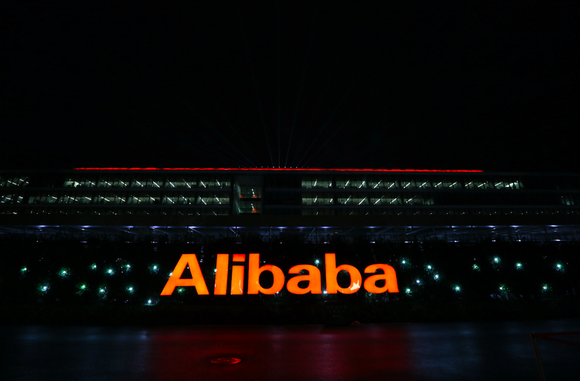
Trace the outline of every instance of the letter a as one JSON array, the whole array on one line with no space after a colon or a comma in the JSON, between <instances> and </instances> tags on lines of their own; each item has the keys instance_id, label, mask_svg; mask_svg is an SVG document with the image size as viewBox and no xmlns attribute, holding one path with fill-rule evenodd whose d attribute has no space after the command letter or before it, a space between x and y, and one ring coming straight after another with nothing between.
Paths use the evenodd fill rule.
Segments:
<instances>
[{"instance_id":1,"label":"letter a","mask_svg":"<svg viewBox=\"0 0 580 381\"><path fill-rule=\"evenodd\" d=\"M209 292L201 271L197 258L195 254L183 254L177 264L161 293L161 295L171 295L176 287L182 287L191 286L196 287L197 295L208 295ZM192 279L180 279L187 265L189 265L192 277Z\"/></svg>"},{"instance_id":2,"label":"letter a","mask_svg":"<svg viewBox=\"0 0 580 381\"><path fill-rule=\"evenodd\" d=\"M290 293L295 294L301 295L310 292L313 294L322 294L321 287L321 276L320 271L317 267L310 265L299 265L291 267L288 273L291 274L299 274L302 270L306 270L308 273L308 275L299 275L292 278L288 280L287 285L287 289ZM308 287L304 288L299 288L299 283L304 281L308 281Z\"/></svg>"},{"instance_id":3,"label":"letter a","mask_svg":"<svg viewBox=\"0 0 580 381\"><path fill-rule=\"evenodd\" d=\"M375 273L379 269L383 271L383 274L379 274L371 276L366 279L364 283L364 287L368 292L373 293L385 293L383 292L397 293L399 292L395 270L392 266L385 264L373 264L364 269L364 273ZM376 282L380 280L384 280L385 282L384 286L380 287L376 286Z\"/></svg>"},{"instance_id":4,"label":"letter a","mask_svg":"<svg viewBox=\"0 0 580 381\"><path fill-rule=\"evenodd\" d=\"M336 267L336 262L335 253L326 253L325 256L326 278L326 286L328 294L336 294L338 292L345 294L351 294L356 292L360 289L362 280L360 272L353 266L344 264ZM338 273L343 270L348 272L350 276L350 285L346 288L339 287L337 279Z\"/></svg>"}]
</instances>

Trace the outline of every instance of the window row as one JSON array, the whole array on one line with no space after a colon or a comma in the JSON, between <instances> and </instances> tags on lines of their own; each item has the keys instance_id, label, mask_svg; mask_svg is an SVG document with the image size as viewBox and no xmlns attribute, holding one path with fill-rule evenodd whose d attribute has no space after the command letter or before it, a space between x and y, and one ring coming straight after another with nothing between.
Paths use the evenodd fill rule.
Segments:
<instances>
[{"instance_id":1,"label":"window row","mask_svg":"<svg viewBox=\"0 0 580 381\"><path fill-rule=\"evenodd\" d=\"M36 208L14 209L8 208L4 209L0 209L0 214L39 215L129 215L181 215L185 216L216 215L230 215L230 208L222 208L218 209L206 208L168 209L149 209L133 208L129 209L117 208L72 208L34 207Z\"/></svg>"},{"instance_id":2,"label":"window row","mask_svg":"<svg viewBox=\"0 0 580 381\"><path fill-rule=\"evenodd\" d=\"M229 193L186 194L187 195L177 194L137 193L133 194L124 192L111 192L95 193L79 192L66 194L54 193L47 193L38 195L30 196L28 200L28 204L158 204L181 205L211 205L215 204L226 205L230 203L230 197Z\"/></svg>"},{"instance_id":3,"label":"window row","mask_svg":"<svg viewBox=\"0 0 580 381\"><path fill-rule=\"evenodd\" d=\"M256 199L261 198L261 187L240 186L239 191L239 198L244 199Z\"/></svg>"},{"instance_id":4,"label":"window row","mask_svg":"<svg viewBox=\"0 0 580 381\"><path fill-rule=\"evenodd\" d=\"M371 189L522 189L521 182L517 180L503 180L481 179L477 180L431 179L422 179L376 178L370 177L366 180L362 177L338 177L334 180L331 176L323 177L310 176L302 179L301 183L303 189L312 189L316 188L325 189L360 189L364 188Z\"/></svg>"},{"instance_id":5,"label":"window row","mask_svg":"<svg viewBox=\"0 0 580 381\"><path fill-rule=\"evenodd\" d=\"M240 204L237 208L238 215L239 214L258 214L262 213L262 209L261 204L257 202L256 203L250 202L252 203L248 203Z\"/></svg>"},{"instance_id":6,"label":"window row","mask_svg":"<svg viewBox=\"0 0 580 381\"><path fill-rule=\"evenodd\" d=\"M125 187L138 188L230 188L231 182L230 177L217 177L179 176L134 176L130 177L116 176L98 176L100 177L78 175L70 177L64 183L65 187L102 187L125 188Z\"/></svg>"},{"instance_id":7,"label":"window row","mask_svg":"<svg viewBox=\"0 0 580 381\"><path fill-rule=\"evenodd\" d=\"M302 205L355 205L359 206L372 205L433 205L433 200L434 199L416 195L410 195L403 197L394 195L386 196L384 195L369 197L362 195L341 195L337 197L333 197L313 195L310 195L306 197L302 197Z\"/></svg>"},{"instance_id":8,"label":"window row","mask_svg":"<svg viewBox=\"0 0 580 381\"><path fill-rule=\"evenodd\" d=\"M27 177L22 176L18 176L16 177L0 177L0 187L24 187L28 185L29 183L29 178Z\"/></svg>"},{"instance_id":9,"label":"window row","mask_svg":"<svg viewBox=\"0 0 580 381\"><path fill-rule=\"evenodd\" d=\"M23 200L23 196L17 193L10 193L6 194L0 194L0 204L18 204L22 202Z\"/></svg>"},{"instance_id":10,"label":"window row","mask_svg":"<svg viewBox=\"0 0 580 381\"><path fill-rule=\"evenodd\" d=\"M561 197L561 204L569 206L580 205L580 196L578 195L564 195L562 196Z\"/></svg>"},{"instance_id":11,"label":"window row","mask_svg":"<svg viewBox=\"0 0 580 381\"><path fill-rule=\"evenodd\" d=\"M307 209L302 209L301 214L310 216L317 215L383 215L400 216L404 215L409 216L511 216L515 215L524 216L547 215L580 215L580 210L576 209L532 209L528 210L524 209L496 209L492 208L488 209L430 209L432 208L418 209L411 208L405 209L392 208L386 209L378 209L358 208L322 209L311 208Z\"/></svg>"}]
</instances>

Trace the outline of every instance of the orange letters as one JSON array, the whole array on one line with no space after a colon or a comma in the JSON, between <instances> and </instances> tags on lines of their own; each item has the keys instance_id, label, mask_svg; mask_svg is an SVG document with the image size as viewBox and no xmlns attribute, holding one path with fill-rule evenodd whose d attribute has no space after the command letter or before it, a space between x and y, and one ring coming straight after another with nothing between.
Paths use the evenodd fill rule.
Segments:
<instances>
[{"instance_id":1,"label":"orange letters","mask_svg":"<svg viewBox=\"0 0 580 381\"><path fill-rule=\"evenodd\" d=\"M297 294L305 294L309 292L313 294L322 294L321 285L321 279L320 270L316 266L310 265L298 265L293 267L287 272L290 274L299 274L303 270L308 271L308 275L300 275L293 277L289 279L287 285L287 289L290 293ZM302 281L309 281L308 287L304 288L300 288L298 284Z\"/></svg>"},{"instance_id":2,"label":"orange letters","mask_svg":"<svg viewBox=\"0 0 580 381\"><path fill-rule=\"evenodd\" d=\"M183 254L177 264L173 272L162 291L160 295L171 295L176 287L181 286L191 286L196 287L196 290L199 295L208 295L209 292L202 274L197 258L195 254ZM180 279L188 264L193 279Z\"/></svg>"},{"instance_id":3,"label":"orange letters","mask_svg":"<svg viewBox=\"0 0 580 381\"><path fill-rule=\"evenodd\" d=\"M362 278L360 272L354 267L350 265L343 265L336 267L336 259L334 253L325 253L326 273L326 278L327 294L336 294L337 291L346 294L351 294L357 292L361 288ZM339 287L337 280L337 276L340 271L347 271L350 276L350 285L346 288Z\"/></svg>"},{"instance_id":4,"label":"orange letters","mask_svg":"<svg viewBox=\"0 0 580 381\"><path fill-rule=\"evenodd\" d=\"M279 267L272 265L268 265L260 266L259 254L253 252L249 257L248 294L258 294L258 292L265 294L274 294L280 291L284 285L284 274ZM260 274L265 271L270 271L272 274L274 279L272 287L266 289L262 287L259 280Z\"/></svg>"},{"instance_id":5,"label":"orange letters","mask_svg":"<svg viewBox=\"0 0 580 381\"><path fill-rule=\"evenodd\" d=\"M260 265L260 253L249 253L247 294L255 295L260 293L270 295L275 294L283 289L285 282L284 272L278 267L273 265ZM352 294L358 291L363 285L362 278L360 271L352 265L344 264L336 266L336 253L325 253L325 262L326 293L331 294L341 293L346 294ZM171 295L176 287L194 286L199 295L208 295L209 292L195 254L183 254L162 291L160 295ZM289 269L288 274L299 274L290 278L286 285L288 292L299 295L310 293L315 294L322 294L322 286L321 273L317 266L303 264L294 266ZM395 269L391 266L386 264L374 264L365 268L364 274L373 274L364 281L364 289L370 293L399 293ZM245 254L233 254L232 258L230 290L231 295L244 295ZM229 263L229 254L217 254L215 274L214 295L226 295L228 287ZM260 282L260 275L265 272L270 272L273 278L272 287L264 288ZM338 276L341 271L345 271L349 274L350 282L349 287L340 287L338 283ZM188 265L193 279L182 279L181 277ZM384 286L377 286L378 281L384 281ZM301 271L307 271L306 275L300 275Z\"/></svg>"}]
</instances>

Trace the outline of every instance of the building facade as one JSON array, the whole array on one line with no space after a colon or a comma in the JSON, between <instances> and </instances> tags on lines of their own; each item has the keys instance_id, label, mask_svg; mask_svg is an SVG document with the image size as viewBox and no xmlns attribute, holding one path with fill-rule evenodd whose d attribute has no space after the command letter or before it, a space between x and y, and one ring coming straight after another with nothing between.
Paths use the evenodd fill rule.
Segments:
<instances>
[{"instance_id":1,"label":"building facade","mask_svg":"<svg viewBox=\"0 0 580 381\"><path fill-rule=\"evenodd\" d=\"M397 170L361 169L260 168L79 168L72 170L32 171L0 171L0 234L87 234L91 232L115 235L125 233L190 234L239 237L245 233L282 239L286 235L298 234L309 240L325 241L334 236L412 240L424 237L437 237L449 240L476 240L487 236L513 239L576 240L580 231L580 174L492 173L473 170Z\"/></svg>"}]
</instances>

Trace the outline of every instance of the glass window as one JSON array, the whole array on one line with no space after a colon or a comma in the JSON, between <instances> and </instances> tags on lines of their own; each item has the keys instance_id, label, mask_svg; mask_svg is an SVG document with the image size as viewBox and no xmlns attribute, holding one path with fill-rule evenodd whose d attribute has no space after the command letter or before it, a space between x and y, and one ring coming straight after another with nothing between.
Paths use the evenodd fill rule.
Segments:
<instances>
[{"instance_id":1,"label":"glass window","mask_svg":"<svg viewBox=\"0 0 580 381\"><path fill-rule=\"evenodd\" d=\"M576 205L577 203L577 197L575 197L571 195L565 195L561 196L561 202L563 205L572 206Z\"/></svg>"},{"instance_id":2,"label":"glass window","mask_svg":"<svg viewBox=\"0 0 580 381\"><path fill-rule=\"evenodd\" d=\"M174 188L196 188L198 185L198 181L196 177L190 176L168 176L165 183L165 187Z\"/></svg>"},{"instance_id":3,"label":"glass window","mask_svg":"<svg viewBox=\"0 0 580 381\"><path fill-rule=\"evenodd\" d=\"M131 181L129 178L116 176L101 176L98 181L97 184L98 187L114 187L119 188L129 187L131 183Z\"/></svg>"},{"instance_id":4,"label":"glass window","mask_svg":"<svg viewBox=\"0 0 580 381\"><path fill-rule=\"evenodd\" d=\"M23 198L23 196L15 193L11 193L7 194L0 194L0 204L18 204L22 202Z\"/></svg>"},{"instance_id":5,"label":"glass window","mask_svg":"<svg viewBox=\"0 0 580 381\"><path fill-rule=\"evenodd\" d=\"M225 177L215 176L211 177L207 176L199 179L199 185L197 185L201 188L229 188L231 185L231 181L230 179Z\"/></svg>"},{"instance_id":6,"label":"glass window","mask_svg":"<svg viewBox=\"0 0 580 381\"><path fill-rule=\"evenodd\" d=\"M302 215L334 215L334 210L332 209L313 209L307 208L309 209L302 209L301 212Z\"/></svg>"},{"instance_id":7,"label":"glass window","mask_svg":"<svg viewBox=\"0 0 580 381\"><path fill-rule=\"evenodd\" d=\"M56 194L50 193L43 193L45 194L34 195L29 197L29 203L34 204L58 203L58 197Z\"/></svg>"},{"instance_id":8,"label":"glass window","mask_svg":"<svg viewBox=\"0 0 580 381\"><path fill-rule=\"evenodd\" d=\"M324 194L319 194L303 193L302 198L302 205L333 205L334 203L334 199L331 194L328 193Z\"/></svg>"},{"instance_id":9,"label":"glass window","mask_svg":"<svg viewBox=\"0 0 580 381\"><path fill-rule=\"evenodd\" d=\"M484 180L474 180L472 181L466 181L465 184L465 188L468 189L478 190L485 189L493 189L493 185L490 181Z\"/></svg>"},{"instance_id":10,"label":"glass window","mask_svg":"<svg viewBox=\"0 0 580 381\"><path fill-rule=\"evenodd\" d=\"M257 214L261 213L261 205L257 202L249 202L247 203L243 203L238 206L238 213L241 214Z\"/></svg>"},{"instance_id":11,"label":"glass window","mask_svg":"<svg viewBox=\"0 0 580 381\"><path fill-rule=\"evenodd\" d=\"M133 193L135 194L130 194L127 198L127 203L130 204L159 204L161 200L161 196L157 195L158 194L138 193Z\"/></svg>"},{"instance_id":12,"label":"glass window","mask_svg":"<svg viewBox=\"0 0 580 381\"><path fill-rule=\"evenodd\" d=\"M147 176L143 176L141 177L137 177L132 179L130 183L131 188L132 187L141 188L159 188L163 187L164 183L163 178L158 176L156 177Z\"/></svg>"},{"instance_id":13,"label":"glass window","mask_svg":"<svg viewBox=\"0 0 580 381\"><path fill-rule=\"evenodd\" d=\"M261 198L261 187L241 186L240 185L240 189L239 198L248 199L248 198L253 199L257 199Z\"/></svg>"},{"instance_id":14,"label":"glass window","mask_svg":"<svg viewBox=\"0 0 580 381\"><path fill-rule=\"evenodd\" d=\"M352 188L366 188L366 182L363 178L359 177L341 177L336 180L336 187L339 188L345 189Z\"/></svg>"},{"instance_id":15,"label":"glass window","mask_svg":"<svg viewBox=\"0 0 580 381\"><path fill-rule=\"evenodd\" d=\"M340 195L337 199L338 204L343 205L368 205L368 197L362 195L356 194L358 195Z\"/></svg>"},{"instance_id":16,"label":"glass window","mask_svg":"<svg viewBox=\"0 0 580 381\"><path fill-rule=\"evenodd\" d=\"M371 205L401 205L402 203L401 198L397 196L390 195L386 196L387 195L382 195L379 197L371 197L370 202Z\"/></svg>"},{"instance_id":17,"label":"glass window","mask_svg":"<svg viewBox=\"0 0 580 381\"><path fill-rule=\"evenodd\" d=\"M364 209L357 209L349 208L346 208L342 209L338 209L336 212L337 215L368 215L369 213L369 211Z\"/></svg>"},{"instance_id":18,"label":"glass window","mask_svg":"<svg viewBox=\"0 0 580 381\"><path fill-rule=\"evenodd\" d=\"M521 189L520 182L516 180L508 180L504 181L495 181L495 185L494 183L496 189Z\"/></svg>"},{"instance_id":19,"label":"glass window","mask_svg":"<svg viewBox=\"0 0 580 381\"><path fill-rule=\"evenodd\" d=\"M190 194L171 194L166 196L165 195L163 203L165 204L176 205L194 205L197 197Z\"/></svg>"},{"instance_id":20,"label":"glass window","mask_svg":"<svg viewBox=\"0 0 580 381\"><path fill-rule=\"evenodd\" d=\"M70 177L65 181L64 186L65 187L96 187L97 183L97 179L95 176L95 178L84 176L73 176L75 177Z\"/></svg>"},{"instance_id":21,"label":"glass window","mask_svg":"<svg viewBox=\"0 0 580 381\"><path fill-rule=\"evenodd\" d=\"M306 177L302 178L302 188L306 189L319 188L332 188L332 181L331 177L327 176L308 176L310 177Z\"/></svg>"},{"instance_id":22,"label":"glass window","mask_svg":"<svg viewBox=\"0 0 580 381\"><path fill-rule=\"evenodd\" d=\"M369 178L368 182L367 183L367 187L370 189L394 189L399 187L398 181L395 179L373 178Z\"/></svg>"},{"instance_id":23,"label":"glass window","mask_svg":"<svg viewBox=\"0 0 580 381\"><path fill-rule=\"evenodd\" d=\"M225 193L221 193L217 194L203 194L198 196L197 203L201 205L227 205L230 203L230 199L229 194Z\"/></svg>"},{"instance_id":24,"label":"glass window","mask_svg":"<svg viewBox=\"0 0 580 381\"><path fill-rule=\"evenodd\" d=\"M459 181L447 179L444 179L440 180L436 180L432 181L433 187L437 189L459 189L461 188L461 184Z\"/></svg>"},{"instance_id":25,"label":"glass window","mask_svg":"<svg viewBox=\"0 0 580 381\"><path fill-rule=\"evenodd\" d=\"M0 187L23 187L28 185L29 183L29 177L19 176L17 177L0 177Z\"/></svg>"},{"instance_id":26,"label":"glass window","mask_svg":"<svg viewBox=\"0 0 580 381\"><path fill-rule=\"evenodd\" d=\"M428 189L432 187L432 185L430 180L423 179L421 180L417 180L416 183L416 187L419 189Z\"/></svg>"}]
</instances>

